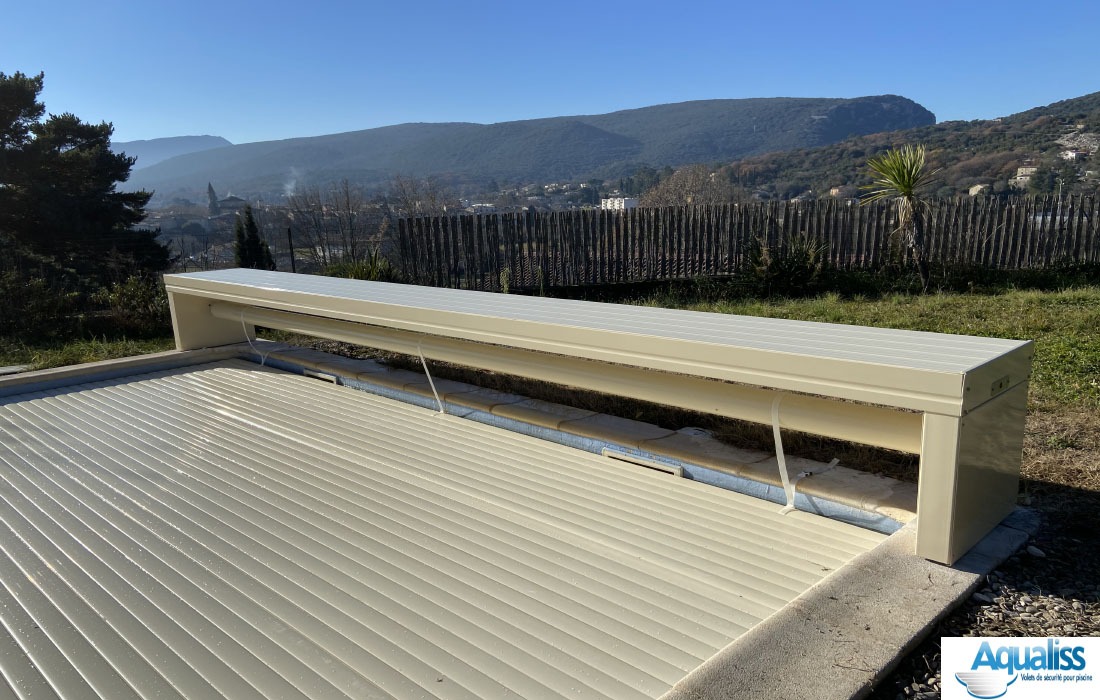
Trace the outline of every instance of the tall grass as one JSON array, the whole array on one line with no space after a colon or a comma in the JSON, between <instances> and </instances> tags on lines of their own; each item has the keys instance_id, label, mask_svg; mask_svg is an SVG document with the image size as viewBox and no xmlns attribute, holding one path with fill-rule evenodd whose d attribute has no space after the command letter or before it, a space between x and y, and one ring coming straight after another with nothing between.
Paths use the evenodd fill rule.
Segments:
<instances>
[{"instance_id":1,"label":"tall grass","mask_svg":"<svg viewBox=\"0 0 1100 700\"><path fill-rule=\"evenodd\" d=\"M106 337L59 342L27 343L18 339L0 337L0 365L28 365L34 369L40 369L105 360L164 351L174 348L174 340L169 336L149 339L110 339Z\"/></svg>"}]
</instances>

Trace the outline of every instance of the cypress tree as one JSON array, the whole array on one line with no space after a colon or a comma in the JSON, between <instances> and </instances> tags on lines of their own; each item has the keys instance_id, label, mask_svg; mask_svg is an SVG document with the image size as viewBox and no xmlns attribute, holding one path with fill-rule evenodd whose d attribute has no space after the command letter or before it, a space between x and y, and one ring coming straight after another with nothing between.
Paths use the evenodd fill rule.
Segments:
<instances>
[{"instance_id":1,"label":"cypress tree","mask_svg":"<svg viewBox=\"0 0 1100 700\"><path fill-rule=\"evenodd\" d=\"M235 265L241 268L250 267L251 260L247 246L247 242L245 234L243 222L239 214L236 217L234 226L235 242L234 252L235 254Z\"/></svg>"},{"instance_id":2,"label":"cypress tree","mask_svg":"<svg viewBox=\"0 0 1100 700\"><path fill-rule=\"evenodd\" d=\"M258 227L255 221L251 206L245 206L243 219L238 214L235 224L235 261L238 267L268 270L274 270L276 266L268 244L259 235Z\"/></svg>"}]
</instances>

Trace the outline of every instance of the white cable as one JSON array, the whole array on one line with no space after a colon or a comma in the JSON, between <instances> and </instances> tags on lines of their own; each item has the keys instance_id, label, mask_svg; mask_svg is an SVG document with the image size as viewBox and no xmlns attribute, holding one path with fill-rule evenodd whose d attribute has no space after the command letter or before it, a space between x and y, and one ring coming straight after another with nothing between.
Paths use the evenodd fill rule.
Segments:
<instances>
[{"instance_id":1,"label":"white cable","mask_svg":"<svg viewBox=\"0 0 1100 700\"><path fill-rule=\"evenodd\" d=\"M779 407L784 395L780 394L773 400L771 413L773 433L779 470L786 499L786 505L779 513L784 514L788 513L795 509L794 501L795 497L794 484L789 477L782 442L779 419Z\"/></svg>"},{"instance_id":2,"label":"white cable","mask_svg":"<svg viewBox=\"0 0 1100 700\"><path fill-rule=\"evenodd\" d=\"M254 353L258 354L261 359L260 366L265 366L266 359L270 351L266 353L262 353L257 350L248 332L244 317L244 309L242 309L240 318L242 325L242 329L244 333L245 337Z\"/></svg>"},{"instance_id":3,"label":"white cable","mask_svg":"<svg viewBox=\"0 0 1100 700\"><path fill-rule=\"evenodd\" d=\"M419 357L436 401L440 415L445 415L445 411L443 403L440 398L428 369L425 358L422 351L421 344L418 342L417 348Z\"/></svg>"},{"instance_id":4,"label":"white cable","mask_svg":"<svg viewBox=\"0 0 1100 700\"><path fill-rule=\"evenodd\" d=\"M797 483L797 480L806 477L823 474L831 470L837 466L839 462L839 458L833 458L824 468L814 471L806 471L800 472L796 478L795 483Z\"/></svg>"}]
</instances>

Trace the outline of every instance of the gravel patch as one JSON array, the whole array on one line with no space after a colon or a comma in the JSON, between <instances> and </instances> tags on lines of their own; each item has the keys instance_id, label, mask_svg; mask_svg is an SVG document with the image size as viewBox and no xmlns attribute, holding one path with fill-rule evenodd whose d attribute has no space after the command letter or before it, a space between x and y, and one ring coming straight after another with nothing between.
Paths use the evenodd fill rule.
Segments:
<instances>
[{"instance_id":1,"label":"gravel patch","mask_svg":"<svg viewBox=\"0 0 1100 700\"><path fill-rule=\"evenodd\" d=\"M940 638L946 636L998 636L1029 637L1066 636L1100 636L1100 536L1095 531L1096 518L1100 511L1100 493L1044 484L1041 495L1034 496L1032 506L1041 512L1043 523L1036 536L1023 548L990 574L970 598L934 628L927 639L913 652L902 660L895 671L877 685L871 696L875 700L908 700L940 697Z\"/></svg>"}]
</instances>

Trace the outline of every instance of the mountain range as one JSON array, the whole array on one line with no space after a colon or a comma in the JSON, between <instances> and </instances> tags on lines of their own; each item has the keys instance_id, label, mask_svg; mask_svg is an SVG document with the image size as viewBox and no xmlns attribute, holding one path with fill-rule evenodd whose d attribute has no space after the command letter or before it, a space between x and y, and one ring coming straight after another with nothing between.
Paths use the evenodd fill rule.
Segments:
<instances>
[{"instance_id":1,"label":"mountain range","mask_svg":"<svg viewBox=\"0 0 1100 700\"><path fill-rule=\"evenodd\" d=\"M183 136L121 142L111 142L111 149L117 153L124 153L137 159L132 170L137 171L176 156L233 145L229 140L219 136L201 135L203 136Z\"/></svg>"},{"instance_id":2,"label":"mountain range","mask_svg":"<svg viewBox=\"0 0 1100 700\"><path fill-rule=\"evenodd\" d=\"M138 155L141 168L134 171L128 186L156 191L156 200L203 197L209 181L218 191L271 199L301 186L322 185L345 179L368 187L384 185L393 175L435 176L453 185L483 185L491 181L517 183L621 177L644 165L659 167L701 162L726 162L755 155L830 144L854 136L936 124L934 114L915 102L901 96L887 95L853 98L764 98L696 101L653 106L598 115L567 116L489 124L459 123L412 123L323 136L216 146L148 163L157 156ZM116 146L133 156L136 141Z\"/></svg>"},{"instance_id":3,"label":"mountain range","mask_svg":"<svg viewBox=\"0 0 1100 700\"><path fill-rule=\"evenodd\" d=\"M870 183L867 158L905 144L922 144L928 149L929 169L938 170L931 193L943 197L965 194L973 185L989 185L993 194L1010 190L1009 182L1021 166L1039 167L1049 173L1058 170L1050 179L1061 178L1069 191L1085 193L1096 192L1096 181L1076 176L1076 171L1100 171L1100 156L1095 155L1100 146L1100 91L994 119L943 122L894 132L862 135L814 148L800 148L744 157L722 165L720 173L739 185L771 197L786 198L809 192L825 193L832 187L847 185L850 189ZM1074 149L1093 154L1083 161L1065 161L1063 152Z\"/></svg>"}]
</instances>

